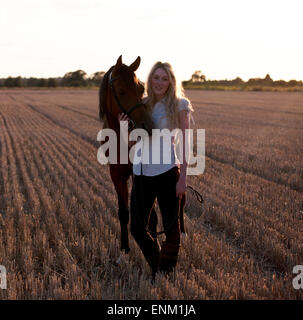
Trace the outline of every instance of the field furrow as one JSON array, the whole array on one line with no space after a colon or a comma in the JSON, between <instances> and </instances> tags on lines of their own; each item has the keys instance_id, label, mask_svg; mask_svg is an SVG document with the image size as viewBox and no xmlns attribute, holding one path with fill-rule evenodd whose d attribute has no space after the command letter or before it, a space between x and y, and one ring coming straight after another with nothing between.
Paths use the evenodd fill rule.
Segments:
<instances>
[{"instance_id":1,"label":"field furrow","mask_svg":"<svg viewBox=\"0 0 303 320\"><path fill-rule=\"evenodd\" d=\"M7 197L9 196L10 192L9 192L11 187L10 186L9 176L8 157L7 151L6 142L3 130L0 130L0 134L1 154L0 152L1 158L1 168L0 172L1 176L0 185L0 206L1 214L5 214L5 211L9 204ZM0 125L1 129L4 126L3 117L4 116L0 115Z\"/></svg>"},{"instance_id":2,"label":"field furrow","mask_svg":"<svg viewBox=\"0 0 303 320\"><path fill-rule=\"evenodd\" d=\"M23 211L23 206L25 201L23 193L22 194L23 188L23 183L22 176L20 171L21 169L19 165L19 160L15 157L16 153L16 150L9 132L6 119L1 111L1 117L3 121L3 126L2 124L1 131L3 132L3 136L5 140L7 152L9 170L9 176L11 188L9 194L11 197L11 199L8 199L9 201L10 208L17 210ZM5 110L9 108L1 108Z\"/></svg>"}]
</instances>

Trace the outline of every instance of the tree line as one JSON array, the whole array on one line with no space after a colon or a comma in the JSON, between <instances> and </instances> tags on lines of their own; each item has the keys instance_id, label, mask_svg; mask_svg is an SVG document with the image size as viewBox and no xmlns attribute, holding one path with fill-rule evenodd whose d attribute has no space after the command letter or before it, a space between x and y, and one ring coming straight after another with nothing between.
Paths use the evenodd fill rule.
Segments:
<instances>
[{"instance_id":1,"label":"tree line","mask_svg":"<svg viewBox=\"0 0 303 320\"><path fill-rule=\"evenodd\" d=\"M190 80L181 82L186 89L191 87L196 88L203 88L208 89L206 88L227 87L232 87L245 89L247 87L253 87L257 90L258 88L267 87L282 87L286 88L295 87L303 87L303 81L291 80L290 81L280 80L274 81L268 73L264 78L251 78L247 81L242 80L239 76L234 79L230 80L224 79L226 80L207 80L205 75L203 74L201 70L198 70L193 73Z\"/></svg>"},{"instance_id":2,"label":"tree line","mask_svg":"<svg viewBox=\"0 0 303 320\"><path fill-rule=\"evenodd\" d=\"M99 71L89 76L88 76L86 72L82 70L78 70L71 72L67 72L63 77L53 78L36 78L32 77L28 78L16 77L0 78L0 87L48 87L52 88L61 87L91 87L100 85L105 73L104 71ZM219 88L239 88L244 89L247 87L252 87L257 90L266 87L295 88L299 87L303 89L303 82L295 80L286 81L282 80L274 81L268 73L264 78L252 78L247 81L243 81L240 77L230 80L207 80L205 75L199 70L193 73L190 80L184 81L182 83L185 89L188 88L214 89Z\"/></svg>"},{"instance_id":3,"label":"tree line","mask_svg":"<svg viewBox=\"0 0 303 320\"><path fill-rule=\"evenodd\" d=\"M21 76L17 77L12 77L4 78L0 79L0 87L52 87L54 88L59 87L80 87L99 86L105 73L102 71L96 72L92 75L88 76L85 71L81 70L66 73L63 77L53 78L37 78L33 77L27 78L22 78Z\"/></svg>"}]
</instances>

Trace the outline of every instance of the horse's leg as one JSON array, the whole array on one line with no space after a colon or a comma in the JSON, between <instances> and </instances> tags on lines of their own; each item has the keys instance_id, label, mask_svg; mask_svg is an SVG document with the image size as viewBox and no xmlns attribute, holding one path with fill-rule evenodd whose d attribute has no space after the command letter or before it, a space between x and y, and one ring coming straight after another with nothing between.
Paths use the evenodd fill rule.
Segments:
<instances>
[{"instance_id":1,"label":"horse's leg","mask_svg":"<svg viewBox=\"0 0 303 320\"><path fill-rule=\"evenodd\" d=\"M130 175L130 171L126 170L119 170L118 166L110 165L110 174L116 190L118 198L118 213L121 229L121 251L125 251L127 254L130 250L129 246L128 231L129 214L128 205L128 190L127 181Z\"/></svg>"}]
</instances>

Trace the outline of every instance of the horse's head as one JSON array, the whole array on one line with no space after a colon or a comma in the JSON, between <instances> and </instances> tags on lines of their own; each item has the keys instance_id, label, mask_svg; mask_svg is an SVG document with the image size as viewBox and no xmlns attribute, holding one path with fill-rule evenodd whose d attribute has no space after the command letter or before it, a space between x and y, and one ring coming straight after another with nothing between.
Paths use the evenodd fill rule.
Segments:
<instances>
[{"instance_id":1,"label":"horse's head","mask_svg":"<svg viewBox=\"0 0 303 320\"><path fill-rule=\"evenodd\" d=\"M118 119L118 115L122 112L127 114L135 124L137 128L142 128L147 130L150 135L153 125L150 112L148 112L147 108L142 102L142 98L144 91L144 87L136 77L135 72L139 66L141 60L139 56L129 67L122 63L122 56L120 56L117 61L115 66L114 66L105 74L103 81L107 81L107 92L109 96L106 101L110 100L111 106L110 115L116 119ZM105 112L104 108L106 103L103 98L103 107L100 98L100 117L101 115L101 111ZM106 83L101 85L105 88ZM101 96L102 90L101 87L100 94ZM103 110L101 110L102 106Z\"/></svg>"}]
</instances>

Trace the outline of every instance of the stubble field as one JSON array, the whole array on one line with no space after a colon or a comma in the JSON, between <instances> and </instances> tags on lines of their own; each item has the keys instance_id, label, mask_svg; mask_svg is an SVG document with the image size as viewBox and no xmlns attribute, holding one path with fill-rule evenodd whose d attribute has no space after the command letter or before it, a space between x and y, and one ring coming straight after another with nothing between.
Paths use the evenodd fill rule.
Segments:
<instances>
[{"instance_id":1,"label":"stubble field","mask_svg":"<svg viewBox=\"0 0 303 320\"><path fill-rule=\"evenodd\" d=\"M189 91L185 92L194 106L195 128L204 128L206 135L206 161L204 174L197 176L188 176L188 183L201 192L205 200L202 208L188 190L187 217L185 221L188 233L182 244L176 273L170 277L159 274L153 286L150 281L150 271L137 245L130 236L131 252L118 264L114 263L119 256L120 228L118 218L116 197L107 166L103 166L97 162L97 134L101 127L98 117L98 90L59 90L0 90L0 264L7 268L7 290L0 290L0 299L303 299L302 290L295 290L292 285L294 265L303 265L303 93Z\"/></svg>"}]
</instances>

